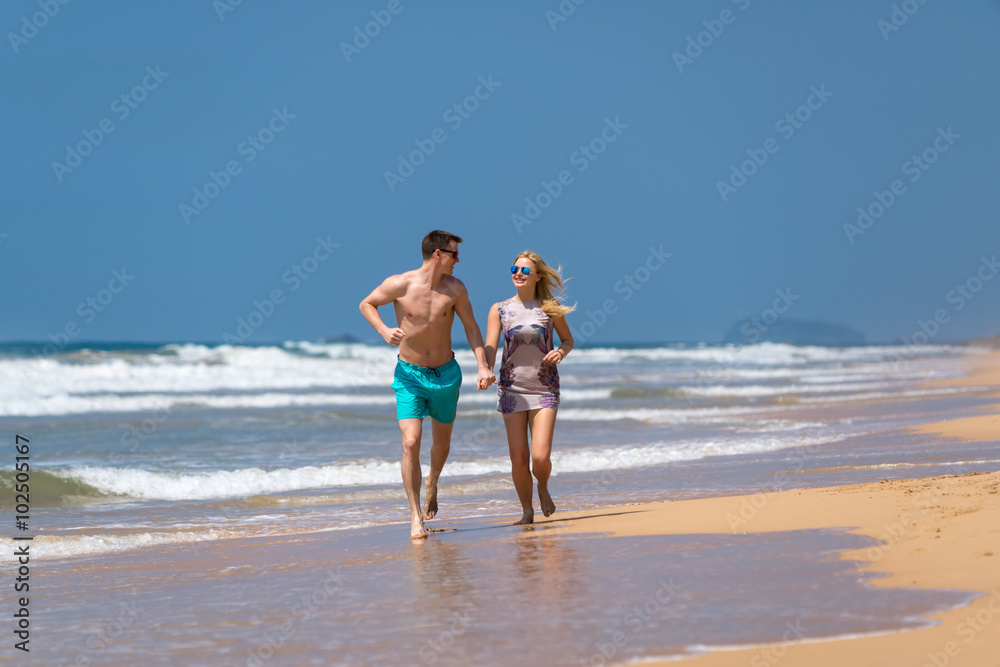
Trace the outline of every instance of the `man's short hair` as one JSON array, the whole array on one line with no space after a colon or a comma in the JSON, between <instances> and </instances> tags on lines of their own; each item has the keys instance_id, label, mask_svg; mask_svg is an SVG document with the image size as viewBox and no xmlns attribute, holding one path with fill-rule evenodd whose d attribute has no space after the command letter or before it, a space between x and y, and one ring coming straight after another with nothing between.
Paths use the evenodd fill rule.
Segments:
<instances>
[{"instance_id":1,"label":"man's short hair","mask_svg":"<svg viewBox=\"0 0 1000 667\"><path fill-rule=\"evenodd\" d=\"M436 250L445 250L452 240L458 243L462 243L462 238L454 234L440 230L435 230L428 233L424 238L422 242L422 255L424 260L431 258Z\"/></svg>"}]
</instances>

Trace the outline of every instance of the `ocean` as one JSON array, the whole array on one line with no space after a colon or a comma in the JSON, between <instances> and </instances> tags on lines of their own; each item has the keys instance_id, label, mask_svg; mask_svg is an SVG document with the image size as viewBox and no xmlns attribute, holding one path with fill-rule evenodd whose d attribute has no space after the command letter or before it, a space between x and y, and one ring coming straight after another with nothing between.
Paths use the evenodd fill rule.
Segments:
<instances>
[{"instance_id":1,"label":"ocean","mask_svg":"<svg viewBox=\"0 0 1000 667\"><path fill-rule=\"evenodd\" d=\"M157 590L142 583L160 567L189 553L226 553L253 538L310 544L323 535L343 563L367 567L368 588L353 610L338 605L331 622L379 621L358 631L379 664L470 664L471 653L438 650L430 663L408 649L401 653L385 630L412 631L397 614L416 605L374 585L381 569L397 567L372 555L410 547L407 506L399 475L400 439L390 385L396 356L387 345L291 342L278 345L82 344L55 350L29 344L0 344L0 433L13 445L17 435L30 440L30 535L32 560L58 584L94 595L123 584L106 569L138 567L127 594L141 598ZM559 365L562 394L553 446L551 492L560 511L648 502L1000 469L997 443L942 446L941 439L911 434L907 426L974 412L989 401L990 387L955 387L933 382L960 376L969 357L984 351L966 346L805 347L766 343L754 345L632 345L577 348ZM450 456L440 481L438 518L428 524L469 530L456 540L480 561L498 560L511 545L499 542L491 554L475 528L520 517L495 390L475 391L475 358L466 348L456 352L464 379ZM61 601L51 605L50 651L69 665L75 657L127 664L136 651L169 645L173 657L200 655L183 633L154 641L136 630L94 652L79 638L102 612L76 618L92 599L60 589ZM618 658L691 653L692 647L760 641L750 612L729 620L730 633L646 635L623 649ZM830 554L859 544L857 535L805 535L816 546L815 563L804 556L803 572L824 563L830 577L844 576ZM255 630L236 624L212 635L233 664L251 664ZM0 560L7 572L14 567L14 449L0 474L0 503L12 518ZM555 572L564 558L586 571L599 550L566 540L534 558ZM698 542L702 558L732 558L731 549L747 549L764 559L768 548L756 538L740 538L736 534ZM884 600L874 603L886 629L908 627L913 601L901 604L896 615ZM161 600L155 607L182 627L192 607ZM287 664L360 664L357 657L337 662L306 651ZM944 591L921 602L929 609L949 607L965 597ZM831 619L827 635L869 631L872 626ZM223 614L208 598L193 627L210 625ZM569 645L587 643L572 633L550 647L557 664ZM654 557L658 550L651 537L632 546L633 558ZM640 598L658 581L634 577L628 583ZM424 553L453 558L434 533ZM313 648L341 641L337 632L317 632ZM694 597L704 606L722 584L714 583ZM431 435L426 426L421 459L426 475ZM502 645L493 643L486 664L501 664ZM858 594L856 620L873 617ZM587 610L574 614L586 637ZM502 602L505 592L501 576L492 595ZM678 580L685 579L681 561L671 565ZM595 648L578 657L586 665ZM252 609L245 599L236 609Z\"/></svg>"}]
</instances>

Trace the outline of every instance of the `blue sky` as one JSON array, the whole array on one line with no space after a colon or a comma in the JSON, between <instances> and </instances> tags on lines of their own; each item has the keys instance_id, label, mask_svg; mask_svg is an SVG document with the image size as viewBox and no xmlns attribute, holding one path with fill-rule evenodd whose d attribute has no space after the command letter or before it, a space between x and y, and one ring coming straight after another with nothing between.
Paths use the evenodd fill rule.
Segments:
<instances>
[{"instance_id":1,"label":"blue sky","mask_svg":"<svg viewBox=\"0 0 1000 667\"><path fill-rule=\"evenodd\" d=\"M778 291L795 296L784 317L824 319L857 327L875 342L909 335L938 315L938 342L1000 333L1000 283L991 257L1000 252L1000 205L994 195L1000 142L999 5L995 2L807 2L779 1L519 3L399 2L74 2L9 0L0 7L1 118L5 129L0 228L0 340L46 340L58 331L79 340L219 341L256 311L249 342L305 340L346 333L374 339L356 304L386 276L420 265L420 238L436 227L464 236L457 276L467 282L478 317L512 292L507 268L516 252L530 247L570 276L568 298L580 307L569 323L595 322L587 342L716 341L733 324L771 308ZM859 207L875 215L858 227Z\"/></svg>"}]
</instances>

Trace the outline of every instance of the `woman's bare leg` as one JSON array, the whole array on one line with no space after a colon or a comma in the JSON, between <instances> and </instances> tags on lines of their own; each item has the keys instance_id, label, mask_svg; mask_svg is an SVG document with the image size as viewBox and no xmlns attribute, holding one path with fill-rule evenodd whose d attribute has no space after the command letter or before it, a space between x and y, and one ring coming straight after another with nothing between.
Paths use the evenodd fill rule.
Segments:
<instances>
[{"instance_id":1,"label":"woman's bare leg","mask_svg":"<svg viewBox=\"0 0 1000 667\"><path fill-rule=\"evenodd\" d=\"M532 495L532 480L530 468L530 462L531 458L527 435L528 413L523 411L503 415L512 466L511 475L523 512L522 519L513 525L531 524L533 520Z\"/></svg>"},{"instance_id":2,"label":"woman's bare leg","mask_svg":"<svg viewBox=\"0 0 1000 667\"><path fill-rule=\"evenodd\" d=\"M531 449L532 471L538 482L538 494L542 513L547 517L554 513L556 509L548 490L548 482L551 472L551 449L557 411L553 408L542 408L528 412L528 423L531 433Z\"/></svg>"}]
</instances>

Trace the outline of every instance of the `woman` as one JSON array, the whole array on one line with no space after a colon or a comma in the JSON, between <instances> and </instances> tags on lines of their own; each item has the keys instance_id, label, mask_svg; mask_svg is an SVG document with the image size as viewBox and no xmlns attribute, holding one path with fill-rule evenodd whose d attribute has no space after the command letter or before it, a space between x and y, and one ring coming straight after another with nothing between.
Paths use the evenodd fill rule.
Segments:
<instances>
[{"instance_id":1,"label":"woman","mask_svg":"<svg viewBox=\"0 0 1000 667\"><path fill-rule=\"evenodd\" d=\"M566 306L553 296L552 290L563 286L559 269L552 269L534 252L527 250L518 255L511 270L516 293L512 298L493 304L489 313L485 348L487 365L492 369L495 362L501 331L504 337L503 357L498 380L498 410L503 414L512 466L512 477L524 515L515 525L531 524L533 520L532 495L532 471L538 482L538 494L542 513L547 517L556 510L547 487L551 469L550 455L559 397L558 365L573 348L573 340L564 316L575 308ZM554 348L553 330L559 334L560 348ZM530 449L528 441L529 430L531 435Z\"/></svg>"}]
</instances>

